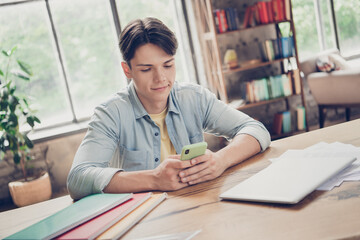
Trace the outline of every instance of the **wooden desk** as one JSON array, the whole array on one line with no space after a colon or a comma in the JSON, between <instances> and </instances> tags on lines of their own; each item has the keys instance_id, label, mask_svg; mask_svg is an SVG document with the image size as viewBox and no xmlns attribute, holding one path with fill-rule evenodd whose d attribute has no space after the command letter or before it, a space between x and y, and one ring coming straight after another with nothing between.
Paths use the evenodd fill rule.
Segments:
<instances>
[{"instance_id":1,"label":"wooden desk","mask_svg":"<svg viewBox=\"0 0 360 240\"><path fill-rule=\"evenodd\" d=\"M194 239L323 239L360 238L360 182L347 182L331 191L316 191L312 193L299 203L294 205L267 204L225 201L220 201L218 196L223 192L256 173L270 164L267 159L277 157L289 149L302 149L321 141L330 142L339 141L360 147L360 119L290 137L272 142L270 148L264 152L228 170L220 177L214 180L177 191L169 193L169 198L157 207L125 235L123 239L137 239L135 238L202 230ZM67 196L62 198L27 207L0 213L0 237L2 238L35 222L57 210L71 204L71 199ZM41 213L41 216L35 219L36 213Z\"/></svg>"}]
</instances>

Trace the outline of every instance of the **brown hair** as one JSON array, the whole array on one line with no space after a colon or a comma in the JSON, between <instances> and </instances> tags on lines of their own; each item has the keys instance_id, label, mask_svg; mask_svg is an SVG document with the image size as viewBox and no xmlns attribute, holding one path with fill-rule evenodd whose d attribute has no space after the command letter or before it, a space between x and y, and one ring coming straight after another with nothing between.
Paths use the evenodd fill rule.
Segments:
<instances>
[{"instance_id":1,"label":"brown hair","mask_svg":"<svg viewBox=\"0 0 360 240\"><path fill-rule=\"evenodd\" d=\"M123 58L131 68L130 61L134 56L135 52L137 48L148 43L156 45L162 49L168 54L172 56L175 55L178 45L177 39L172 31L164 24L159 20L155 18L148 17L143 19L137 19L129 23L123 30L120 36L120 41L119 45Z\"/></svg>"}]
</instances>

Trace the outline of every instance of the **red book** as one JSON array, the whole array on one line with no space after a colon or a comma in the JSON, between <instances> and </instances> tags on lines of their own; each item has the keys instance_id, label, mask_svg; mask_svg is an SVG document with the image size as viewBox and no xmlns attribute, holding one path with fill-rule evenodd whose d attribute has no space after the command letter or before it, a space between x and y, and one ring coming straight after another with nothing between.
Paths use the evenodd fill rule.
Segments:
<instances>
[{"instance_id":1,"label":"red book","mask_svg":"<svg viewBox=\"0 0 360 240\"><path fill-rule=\"evenodd\" d=\"M226 14L224 9L221 9L220 12L220 25L222 26L222 30L224 30L221 32L226 32L228 29L228 25L226 17Z\"/></svg>"},{"instance_id":2,"label":"red book","mask_svg":"<svg viewBox=\"0 0 360 240\"><path fill-rule=\"evenodd\" d=\"M145 201L150 198L151 194L150 192L148 193L141 193L133 194L133 198L102 214L84 223L61 235L57 239L94 239L105 231L136 208Z\"/></svg>"},{"instance_id":3,"label":"red book","mask_svg":"<svg viewBox=\"0 0 360 240\"><path fill-rule=\"evenodd\" d=\"M267 11L267 6L266 2L258 2L257 4L258 12L260 17L261 23L265 24L268 23L269 23L269 19Z\"/></svg>"},{"instance_id":4,"label":"red book","mask_svg":"<svg viewBox=\"0 0 360 240\"><path fill-rule=\"evenodd\" d=\"M285 20L284 7L284 0L276 0L276 5L278 16L278 21L282 21Z\"/></svg>"},{"instance_id":5,"label":"red book","mask_svg":"<svg viewBox=\"0 0 360 240\"><path fill-rule=\"evenodd\" d=\"M272 5L273 6L271 1L268 2L266 2L267 10L269 21L270 23L274 22L273 9Z\"/></svg>"},{"instance_id":6,"label":"red book","mask_svg":"<svg viewBox=\"0 0 360 240\"><path fill-rule=\"evenodd\" d=\"M252 10L252 6L248 6L245 13L243 24L243 28L245 28L249 26L250 24L250 18L252 14L251 15Z\"/></svg>"},{"instance_id":7,"label":"red book","mask_svg":"<svg viewBox=\"0 0 360 240\"><path fill-rule=\"evenodd\" d=\"M282 130L283 114L281 113L277 113L274 115L273 128L273 133L276 134L281 134Z\"/></svg>"}]
</instances>

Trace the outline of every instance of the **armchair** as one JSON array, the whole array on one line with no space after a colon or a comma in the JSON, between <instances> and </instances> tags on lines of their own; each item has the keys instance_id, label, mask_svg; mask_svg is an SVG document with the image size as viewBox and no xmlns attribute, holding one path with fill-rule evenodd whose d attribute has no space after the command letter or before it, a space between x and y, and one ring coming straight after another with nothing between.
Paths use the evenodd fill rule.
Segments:
<instances>
[{"instance_id":1,"label":"armchair","mask_svg":"<svg viewBox=\"0 0 360 240\"><path fill-rule=\"evenodd\" d=\"M360 63L357 67L356 64L351 65L350 63L342 58L337 50L333 50L300 62L300 66L307 80L311 93L318 104L319 114L319 119L320 129L324 126L327 108L346 108L346 120L349 121L351 112L350 107L360 107ZM335 64L336 68L334 71L328 72L319 72L316 66L316 62L319 58L323 58L325 57Z\"/></svg>"}]
</instances>

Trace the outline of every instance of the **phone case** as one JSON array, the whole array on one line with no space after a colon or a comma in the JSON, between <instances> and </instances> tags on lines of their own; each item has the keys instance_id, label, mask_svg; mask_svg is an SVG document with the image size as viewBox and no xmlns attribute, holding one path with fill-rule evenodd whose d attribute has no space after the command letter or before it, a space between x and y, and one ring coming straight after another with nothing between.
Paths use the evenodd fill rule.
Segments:
<instances>
[{"instance_id":1,"label":"phone case","mask_svg":"<svg viewBox=\"0 0 360 240\"><path fill-rule=\"evenodd\" d=\"M201 143L190 144L192 145L187 145L182 148L181 159L182 160L189 160L196 157L200 156L204 154L207 147L207 143L205 142L199 142Z\"/></svg>"}]
</instances>

